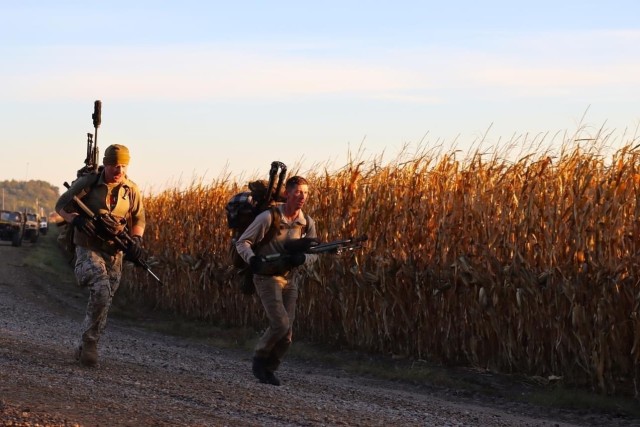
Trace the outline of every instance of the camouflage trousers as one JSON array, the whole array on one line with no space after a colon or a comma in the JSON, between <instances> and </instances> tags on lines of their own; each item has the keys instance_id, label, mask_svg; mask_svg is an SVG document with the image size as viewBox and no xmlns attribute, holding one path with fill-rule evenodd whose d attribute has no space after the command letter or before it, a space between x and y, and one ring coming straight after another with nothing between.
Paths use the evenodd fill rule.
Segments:
<instances>
[{"instance_id":1,"label":"camouflage trousers","mask_svg":"<svg viewBox=\"0 0 640 427\"><path fill-rule=\"evenodd\" d=\"M106 325L108 312L112 302L113 297L119 286L122 272L122 261L123 255L119 251L115 256L78 246L76 246L76 254L75 273L79 286L89 288L90 293L82 328L81 340L85 342L92 341L97 343Z\"/></svg>"},{"instance_id":2,"label":"camouflage trousers","mask_svg":"<svg viewBox=\"0 0 640 427\"><path fill-rule=\"evenodd\" d=\"M268 276L255 274L254 279L256 293L259 297L265 310L266 315L269 321L269 326L256 344L254 355L260 358L266 358L266 369L272 372L276 371L292 343L292 328L294 320L298 293L297 279L289 280L282 276Z\"/></svg>"}]
</instances>

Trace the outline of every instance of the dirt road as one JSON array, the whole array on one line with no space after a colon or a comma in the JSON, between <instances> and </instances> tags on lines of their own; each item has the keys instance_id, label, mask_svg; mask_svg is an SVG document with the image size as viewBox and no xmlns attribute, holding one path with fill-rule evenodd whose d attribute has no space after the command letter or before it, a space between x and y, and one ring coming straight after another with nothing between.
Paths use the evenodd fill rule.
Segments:
<instances>
[{"instance_id":1,"label":"dirt road","mask_svg":"<svg viewBox=\"0 0 640 427\"><path fill-rule=\"evenodd\" d=\"M86 292L75 286L71 276L56 277L37 267L37 261L25 262L32 245L15 248L3 243L0 247L0 425L27 426L224 426L356 426L555 426L600 424L602 419L584 417L551 415L533 408L519 413L517 406L505 409L465 400L452 400L410 385L356 377L341 371L288 359L279 373L284 385L277 387L257 383L250 371L250 356L247 352L217 348L201 343L151 332L111 317L100 347L100 365L96 368L84 368L72 359L72 351L86 302Z\"/></svg>"}]
</instances>

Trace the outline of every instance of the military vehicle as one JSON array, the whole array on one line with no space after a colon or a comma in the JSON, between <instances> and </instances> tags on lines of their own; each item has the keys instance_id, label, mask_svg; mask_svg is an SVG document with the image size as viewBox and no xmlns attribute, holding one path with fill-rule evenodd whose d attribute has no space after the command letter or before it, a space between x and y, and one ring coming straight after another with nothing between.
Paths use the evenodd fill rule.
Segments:
<instances>
[{"instance_id":1,"label":"military vehicle","mask_svg":"<svg viewBox=\"0 0 640 427\"><path fill-rule=\"evenodd\" d=\"M32 243L36 243L38 239L40 232L40 228L38 215L34 213L26 213L26 218L24 230L24 238L29 240Z\"/></svg>"},{"instance_id":2,"label":"military vehicle","mask_svg":"<svg viewBox=\"0 0 640 427\"><path fill-rule=\"evenodd\" d=\"M39 226L40 234L42 235L46 235L48 231L48 221L47 217L41 217L40 219Z\"/></svg>"},{"instance_id":3,"label":"military vehicle","mask_svg":"<svg viewBox=\"0 0 640 427\"><path fill-rule=\"evenodd\" d=\"M21 246L24 233L24 227L23 214L19 212L0 210L0 240L5 241L10 241L12 246L16 247Z\"/></svg>"}]
</instances>

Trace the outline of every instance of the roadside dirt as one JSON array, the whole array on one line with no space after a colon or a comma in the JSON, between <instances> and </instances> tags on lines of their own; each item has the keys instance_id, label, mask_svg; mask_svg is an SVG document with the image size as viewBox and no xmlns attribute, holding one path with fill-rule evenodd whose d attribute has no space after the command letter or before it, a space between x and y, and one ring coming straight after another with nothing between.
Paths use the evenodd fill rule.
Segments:
<instances>
[{"instance_id":1,"label":"roadside dirt","mask_svg":"<svg viewBox=\"0 0 640 427\"><path fill-rule=\"evenodd\" d=\"M291 358L285 361L279 373L284 385L278 387L259 384L250 372L250 354L245 351L217 348L209 344L152 332L112 317L100 345L100 362L97 368L84 368L72 359L72 350L77 338L87 298L86 290L78 289L71 277L62 279L24 261L33 247L27 244L17 249L0 243L0 425L9 426L379 426L499 426L640 425L640 420L630 420L609 415L542 409L506 400L474 394L356 376L337 369Z\"/></svg>"}]
</instances>

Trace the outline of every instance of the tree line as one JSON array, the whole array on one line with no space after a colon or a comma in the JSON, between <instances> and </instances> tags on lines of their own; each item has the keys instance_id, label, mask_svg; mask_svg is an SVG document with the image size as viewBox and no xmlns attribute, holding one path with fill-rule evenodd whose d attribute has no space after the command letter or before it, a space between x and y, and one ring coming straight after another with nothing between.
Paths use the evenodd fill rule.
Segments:
<instances>
[{"instance_id":1,"label":"tree line","mask_svg":"<svg viewBox=\"0 0 640 427\"><path fill-rule=\"evenodd\" d=\"M47 182L39 180L20 181L14 180L0 181L0 190L2 197L1 201L3 210L18 211L25 211L47 216L54 211L56 201L59 197L59 188Z\"/></svg>"}]
</instances>

